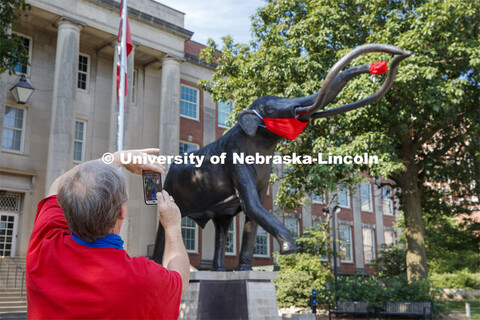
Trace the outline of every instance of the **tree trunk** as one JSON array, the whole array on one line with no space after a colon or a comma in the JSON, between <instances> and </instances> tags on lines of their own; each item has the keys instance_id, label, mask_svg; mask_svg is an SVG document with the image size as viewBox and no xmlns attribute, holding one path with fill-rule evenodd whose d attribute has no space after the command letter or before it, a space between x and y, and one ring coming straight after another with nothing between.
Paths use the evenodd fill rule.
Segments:
<instances>
[{"instance_id":1,"label":"tree trunk","mask_svg":"<svg viewBox=\"0 0 480 320\"><path fill-rule=\"evenodd\" d=\"M405 224L406 248L406 254L407 276L409 281L414 278L419 279L428 277L427 260L426 255L422 215L421 198L421 192L418 183L418 171L416 165L411 162L405 164L407 168L406 172L399 175L396 182L401 189L401 196L403 200Z\"/></svg>"}]
</instances>

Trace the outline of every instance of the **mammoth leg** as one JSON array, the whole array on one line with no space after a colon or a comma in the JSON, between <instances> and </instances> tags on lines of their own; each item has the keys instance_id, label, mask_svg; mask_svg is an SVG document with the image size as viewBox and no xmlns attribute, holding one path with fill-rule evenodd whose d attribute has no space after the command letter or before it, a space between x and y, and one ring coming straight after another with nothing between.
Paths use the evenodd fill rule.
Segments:
<instances>
[{"instance_id":1,"label":"mammoth leg","mask_svg":"<svg viewBox=\"0 0 480 320\"><path fill-rule=\"evenodd\" d=\"M215 246L214 259L212 265L212 271L226 271L225 263L224 261L226 244L228 232L233 219L234 218L230 216L225 217L219 217L212 219L215 227Z\"/></svg>"},{"instance_id":2,"label":"mammoth leg","mask_svg":"<svg viewBox=\"0 0 480 320\"><path fill-rule=\"evenodd\" d=\"M242 238L242 243L237 270L252 270L252 264L255 244L256 242L257 224L248 217L245 217L245 221L243 233Z\"/></svg>"},{"instance_id":3,"label":"mammoth leg","mask_svg":"<svg viewBox=\"0 0 480 320\"><path fill-rule=\"evenodd\" d=\"M157 232L153 256L153 260L158 263L162 265L165 246L165 232L163 227L161 223L159 223L159 226Z\"/></svg>"},{"instance_id":4,"label":"mammoth leg","mask_svg":"<svg viewBox=\"0 0 480 320\"><path fill-rule=\"evenodd\" d=\"M234 185L238 192L242 209L247 217L254 221L275 238L278 242L280 246L280 254L287 254L295 252L297 249L296 245L289 231L273 214L263 207L263 205L257 192L257 187L255 179L249 169L245 166L237 165L235 168L235 172L233 177Z\"/></svg>"}]
</instances>

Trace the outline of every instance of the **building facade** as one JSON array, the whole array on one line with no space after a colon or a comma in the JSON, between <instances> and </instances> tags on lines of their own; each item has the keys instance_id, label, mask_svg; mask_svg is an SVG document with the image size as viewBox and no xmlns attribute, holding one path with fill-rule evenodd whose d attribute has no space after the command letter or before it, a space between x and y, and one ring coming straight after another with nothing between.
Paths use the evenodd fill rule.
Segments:
<instances>
[{"instance_id":1,"label":"building facade","mask_svg":"<svg viewBox=\"0 0 480 320\"><path fill-rule=\"evenodd\" d=\"M43 198L56 177L81 162L99 158L105 153L115 151L117 126L116 73L117 56L115 50L119 21L119 2L112 0L31 0L32 10L21 14L20 23L11 30L22 37L29 53L30 65L18 65L14 75L2 74L0 80L0 138L2 142L0 154L0 256L25 256L38 202ZM226 128L226 120L232 109L231 104L214 102L208 93L198 86L199 79L210 79L215 66L198 59L203 45L190 40L193 32L184 29L184 13L151 0L129 1L129 19L134 48L128 59L128 69L124 149L159 147L162 154L179 154L200 148L220 137ZM397 237L394 225L396 211L390 194L377 186L372 182L361 186L354 194L339 194L339 203L342 208L337 220L343 254L340 266L343 273L370 272L368 262L376 253L381 243L390 242ZM128 213L122 232L127 250L131 256L150 255L153 248L158 221L154 207L144 205L142 184L139 177L128 173L129 192ZM192 266L206 269L214 258L214 228L211 222L203 230L187 218L182 220L182 232ZM311 205L300 208L293 214L285 215L273 204L277 186L271 186L264 206L277 216L296 236L325 217L321 209L325 206L320 196L313 196ZM234 220L229 234L226 261L228 269L236 266L240 249L244 217L241 213ZM274 263L272 254L279 246L259 227L254 265L270 265ZM19 104L9 91L19 80L22 73L36 89L26 104Z\"/></svg>"}]
</instances>

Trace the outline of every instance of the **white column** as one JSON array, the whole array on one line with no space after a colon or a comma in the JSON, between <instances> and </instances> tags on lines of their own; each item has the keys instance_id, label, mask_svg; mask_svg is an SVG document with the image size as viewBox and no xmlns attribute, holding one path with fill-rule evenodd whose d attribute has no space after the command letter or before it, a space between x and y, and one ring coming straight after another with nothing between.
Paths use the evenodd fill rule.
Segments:
<instances>
[{"instance_id":1,"label":"white column","mask_svg":"<svg viewBox=\"0 0 480 320\"><path fill-rule=\"evenodd\" d=\"M355 265L357 273L365 273L365 267L363 247L363 230L361 218L361 208L360 189L360 185L355 191L352 198L353 223L353 230L355 257Z\"/></svg>"},{"instance_id":2,"label":"white column","mask_svg":"<svg viewBox=\"0 0 480 320\"><path fill-rule=\"evenodd\" d=\"M164 155L177 155L179 151L180 111L180 62L176 59L167 55L163 60L162 65L160 111L160 116L159 143L160 153Z\"/></svg>"},{"instance_id":3,"label":"white column","mask_svg":"<svg viewBox=\"0 0 480 320\"><path fill-rule=\"evenodd\" d=\"M203 146L204 146L216 140L216 129L217 125L216 116L216 104L213 100L211 96L208 92L204 92L203 107L204 112L203 113L204 115L203 120L204 118L203 124L204 128L203 139Z\"/></svg>"},{"instance_id":4,"label":"white column","mask_svg":"<svg viewBox=\"0 0 480 320\"><path fill-rule=\"evenodd\" d=\"M373 187L373 195L375 206L374 210L375 214L376 234L375 249L378 254L378 250L379 252L380 244L384 244L384 231L383 212L382 193L382 189L380 188L374 182Z\"/></svg>"},{"instance_id":5,"label":"white column","mask_svg":"<svg viewBox=\"0 0 480 320\"><path fill-rule=\"evenodd\" d=\"M62 18L57 23L58 29L53 94L51 124L50 129L48 153L46 181L46 192L48 192L50 186L56 178L65 172L71 167L73 162L72 151L72 142L74 115L74 105L76 92L79 52L80 33L82 26L66 19Z\"/></svg>"}]
</instances>

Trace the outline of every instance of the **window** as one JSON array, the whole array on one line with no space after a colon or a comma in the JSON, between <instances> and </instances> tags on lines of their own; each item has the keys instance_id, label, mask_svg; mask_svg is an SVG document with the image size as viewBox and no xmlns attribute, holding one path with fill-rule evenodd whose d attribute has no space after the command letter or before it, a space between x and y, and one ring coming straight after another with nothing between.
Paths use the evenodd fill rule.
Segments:
<instances>
[{"instance_id":1,"label":"window","mask_svg":"<svg viewBox=\"0 0 480 320\"><path fill-rule=\"evenodd\" d=\"M364 258L366 263L370 262L371 260L375 259L375 230L371 228L363 228L363 244Z\"/></svg>"},{"instance_id":2,"label":"window","mask_svg":"<svg viewBox=\"0 0 480 320\"><path fill-rule=\"evenodd\" d=\"M233 220L228 231L227 236L226 243L226 247L225 251L226 255L236 255L236 218L233 218Z\"/></svg>"},{"instance_id":3,"label":"window","mask_svg":"<svg viewBox=\"0 0 480 320\"><path fill-rule=\"evenodd\" d=\"M361 183L360 187L361 205L361 210L364 211L372 211L373 209L371 193L371 185L368 183Z\"/></svg>"},{"instance_id":4,"label":"window","mask_svg":"<svg viewBox=\"0 0 480 320\"><path fill-rule=\"evenodd\" d=\"M131 93L131 102L132 104L136 104L137 89L138 77L138 70L136 69L134 69L133 74L132 84Z\"/></svg>"},{"instance_id":5,"label":"window","mask_svg":"<svg viewBox=\"0 0 480 320\"><path fill-rule=\"evenodd\" d=\"M84 54L80 54L79 57L78 71L77 82L77 88L83 90L88 91L89 73L89 56Z\"/></svg>"},{"instance_id":6,"label":"window","mask_svg":"<svg viewBox=\"0 0 480 320\"><path fill-rule=\"evenodd\" d=\"M21 198L20 194L7 192L4 190L0 190L0 211L20 212L20 204Z\"/></svg>"},{"instance_id":7,"label":"window","mask_svg":"<svg viewBox=\"0 0 480 320\"><path fill-rule=\"evenodd\" d=\"M198 90L194 88L188 87L184 85L181 85L180 111L181 116L197 120L199 119L198 114Z\"/></svg>"},{"instance_id":8,"label":"window","mask_svg":"<svg viewBox=\"0 0 480 320\"><path fill-rule=\"evenodd\" d=\"M75 122L74 143L73 158L74 162L82 162L86 159L84 158L85 152L85 147L86 125L86 121L80 120L76 120Z\"/></svg>"},{"instance_id":9,"label":"window","mask_svg":"<svg viewBox=\"0 0 480 320\"><path fill-rule=\"evenodd\" d=\"M15 256L15 252L16 242L18 227L18 213L8 213L0 212L0 235L2 235L0 238L0 256Z\"/></svg>"},{"instance_id":10,"label":"window","mask_svg":"<svg viewBox=\"0 0 480 320\"><path fill-rule=\"evenodd\" d=\"M312 195L312 202L318 204L326 204L326 198L325 193L322 193L318 194L317 192L313 192Z\"/></svg>"},{"instance_id":11,"label":"window","mask_svg":"<svg viewBox=\"0 0 480 320\"><path fill-rule=\"evenodd\" d=\"M232 103L219 102L218 105L218 126L223 127L227 127L227 120L232 111L233 105Z\"/></svg>"},{"instance_id":12,"label":"window","mask_svg":"<svg viewBox=\"0 0 480 320\"><path fill-rule=\"evenodd\" d=\"M5 113L3 125L2 142L2 149L20 152L23 152L24 136L26 113L26 109L14 107L6 106L5 109Z\"/></svg>"},{"instance_id":13,"label":"window","mask_svg":"<svg viewBox=\"0 0 480 320\"><path fill-rule=\"evenodd\" d=\"M257 234L256 237L256 241L254 250L254 254L255 256L264 257L269 257L269 236L268 234L262 227L258 226Z\"/></svg>"},{"instance_id":14,"label":"window","mask_svg":"<svg viewBox=\"0 0 480 320\"><path fill-rule=\"evenodd\" d=\"M27 50L28 54L28 58L30 62L31 61L32 53L32 49L31 51L32 45L32 38L28 36L17 34L15 34L21 38L21 39L23 47ZM28 74L29 72L29 66L27 65L21 64L19 63L16 67L15 65L14 71L18 74Z\"/></svg>"},{"instance_id":15,"label":"window","mask_svg":"<svg viewBox=\"0 0 480 320\"><path fill-rule=\"evenodd\" d=\"M337 201L339 206L345 208L350 208L350 193L348 187L341 187L337 192Z\"/></svg>"},{"instance_id":16,"label":"window","mask_svg":"<svg viewBox=\"0 0 480 320\"><path fill-rule=\"evenodd\" d=\"M388 215L393 215L393 198L392 189L389 187L383 187L382 190L382 206L383 214Z\"/></svg>"},{"instance_id":17,"label":"window","mask_svg":"<svg viewBox=\"0 0 480 320\"><path fill-rule=\"evenodd\" d=\"M393 231L388 230L384 231L384 241L386 245L391 245L395 244L395 235L394 231Z\"/></svg>"},{"instance_id":18,"label":"window","mask_svg":"<svg viewBox=\"0 0 480 320\"><path fill-rule=\"evenodd\" d=\"M339 228L339 240L340 242L339 247L341 254L341 261L344 262L353 262L352 241L352 230L351 226L345 225L340 225Z\"/></svg>"},{"instance_id":19,"label":"window","mask_svg":"<svg viewBox=\"0 0 480 320\"><path fill-rule=\"evenodd\" d=\"M185 153L193 152L194 151L199 149L199 145L197 144L181 141L180 140L179 147L179 154L182 155Z\"/></svg>"},{"instance_id":20,"label":"window","mask_svg":"<svg viewBox=\"0 0 480 320\"><path fill-rule=\"evenodd\" d=\"M197 251L197 226L194 221L193 221L187 217L183 217L181 221L181 226L182 238L184 242L187 252L196 253Z\"/></svg>"},{"instance_id":21,"label":"window","mask_svg":"<svg viewBox=\"0 0 480 320\"><path fill-rule=\"evenodd\" d=\"M297 239L300 236L299 221L298 219L290 218L285 218L284 223L285 227L289 230L293 238L293 239Z\"/></svg>"}]
</instances>

